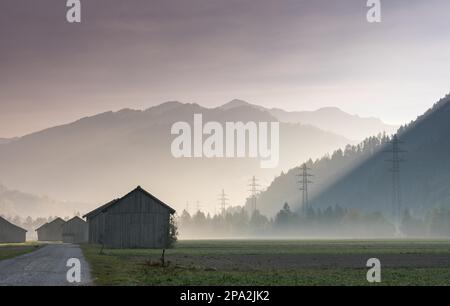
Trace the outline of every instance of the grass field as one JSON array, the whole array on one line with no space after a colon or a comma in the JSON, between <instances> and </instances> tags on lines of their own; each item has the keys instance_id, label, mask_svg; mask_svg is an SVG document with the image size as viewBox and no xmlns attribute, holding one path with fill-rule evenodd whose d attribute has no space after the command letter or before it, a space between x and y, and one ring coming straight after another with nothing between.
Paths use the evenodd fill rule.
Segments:
<instances>
[{"instance_id":1,"label":"grass field","mask_svg":"<svg viewBox=\"0 0 450 306\"><path fill-rule=\"evenodd\" d=\"M243 240L218 240L202 241L180 241L174 249L167 250L165 258L169 267L161 267L159 260L162 250L117 250L105 249L103 255L99 254L100 247L87 245L82 246L85 255L90 264L95 284L102 285L275 285L369 285L366 279L367 268L366 263L368 259L374 257L381 260L382 268L382 285L450 285L450 241L277 241Z\"/></svg>"},{"instance_id":2,"label":"grass field","mask_svg":"<svg viewBox=\"0 0 450 306\"><path fill-rule=\"evenodd\" d=\"M29 242L25 243L18 243L0 244L0 260L8 259L11 258L24 254L31 252L35 250L40 246L38 243L32 242Z\"/></svg>"}]
</instances>

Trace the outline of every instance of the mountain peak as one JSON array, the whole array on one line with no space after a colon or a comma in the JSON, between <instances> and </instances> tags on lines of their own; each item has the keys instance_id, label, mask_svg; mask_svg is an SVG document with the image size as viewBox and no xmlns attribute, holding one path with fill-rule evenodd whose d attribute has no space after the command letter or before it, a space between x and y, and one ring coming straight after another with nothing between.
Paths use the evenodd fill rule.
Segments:
<instances>
[{"instance_id":1,"label":"mountain peak","mask_svg":"<svg viewBox=\"0 0 450 306\"><path fill-rule=\"evenodd\" d=\"M328 112L339 113L343 113L343 112L340 108L332 106L327 106L329 107L323 107L318 109L317 112Z\"/></svg>"},{"instance_id":2,"label":"mountain peak","mask_svg":"<svg viewBox=\"0 0 450 306\"><path fill-rule=\"evenodd\" d=\"M243 100L237 99L233 99L233 100L219 107L222 109L227 110L234 108L245 106L251 106L253 107L254 105L247 102Z\"/></svg>"},{"instance_id":3,"label":"mountain peak","mask_svg":"<svg viewBox=\"0 0 450 306\"><path fill-rule=\"evenodd\" d=\"M157 111L166 111L171 110L183 105L184 104L178 101L168 101L149 108L145 111L159 110Z\"/></svg>"}]
</instances>

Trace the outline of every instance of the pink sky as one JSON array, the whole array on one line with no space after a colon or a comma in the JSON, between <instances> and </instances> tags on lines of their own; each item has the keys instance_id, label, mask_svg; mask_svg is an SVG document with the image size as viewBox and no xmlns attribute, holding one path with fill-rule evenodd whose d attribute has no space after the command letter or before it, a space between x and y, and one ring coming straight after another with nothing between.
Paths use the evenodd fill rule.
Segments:
<instances>
[{"instance_id":1,"label":"pink sky","mask_svg":"<svg viewBox=\"0 0 450 306\"><path fill-rule=\"evenodd\" d=\"M74 25L65 23L65 0L2 0L0 13L0 137L18 136L100 112L125 108L145 108L170 100L193 102L212 107L236 98L265 106L280 107L289 110L307 110L336 105L346 111L364 116L376 116L389 123L401 124L413 119L450 91L450 2L446 0L383 1L383 23L370 25L365 19L366 9L364 0L333 1L325 0L184 0L130 0L126 1L112 0L83 1L82 24Z\"/></svg>"}]
</instances>

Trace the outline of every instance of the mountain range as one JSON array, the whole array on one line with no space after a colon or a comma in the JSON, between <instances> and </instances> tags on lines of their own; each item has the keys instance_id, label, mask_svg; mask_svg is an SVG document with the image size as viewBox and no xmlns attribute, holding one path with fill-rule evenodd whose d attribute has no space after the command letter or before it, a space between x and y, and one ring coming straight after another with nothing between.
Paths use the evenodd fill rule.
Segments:
<instances>
[{"instance_id":1,"label":"mountain range","mask_svg":"<svg viewBox=\"0 0 450 306\"><path fill-rule=\"evenodd\" d=\"M300 122L285 122L274 115L273 111L238 100L234 100L218 108L206 108L196 104L188 104L177 102L168 102L143 110L124 109L117 112L107 112L34 133L0 144L0 178L7 186L30 194L45 195L63 202L69 202L100 204L127 192L137 185L142 185L178 209L184 208L189 201L191 210L200 208L210 210L217 205L216 199L222 189L229 190L230 204L241 204L248 195L248 180L255 174L260 180L261 185L266 185L283 170L288 170L307 158L316 158L353 142L348 138L315 126L310 122L306 125ZM280 121L280 165L274 169L260 169L258 160L246 158L242 159L174 159L170 152L170 145L173 137L170 133L172 123L180 121L192 122L195 113L202 113L205 121L215 121L223 123L230 121L250 121L261 122ZM361 131L367 126L365 119L361 118ZM389 126L382 126L380 132Z\"/></svg>"},{"instance_id":2,"label":"mountain range","mask_svg":"<svg viewBox=\"0 0 450 306\"><path fill-rule=\"evenodd\" d=\"M249 106L266 111L281 122L290 123L300 123L306 125L311 125L319 128L323 130L332 132L343 136L354 141L361 141L365 138L372 135L376 135L382 132L389 134L394 133L400 126L387 124L377 118L371 117L361 117L357 115L352 115L345 112L336 107L326 107L313 111L288 111L278 108L266 108L236 99L220 107L226 109L242 106Z\"/></svg>"},{"instance_id":3,"label":"mountain range","mask_svg":"<svg viewBox=\"0 0 450 306\"><path fill-rule=\"evenodd\" d=\"M358 146L350 146L344 151L340 150L315 162L311 161L306 163L314 175L310 186L311 206L315 208L323 208L337 205L351 209L357 209L364 212L382 212L391 217L393 213L392 152L392 145L388 136L368 138ZM422 217L435 208L450 207L450 94L437 103L427 112L408 125L400 128L398 132L400 157L400 171L401 211L407 209L415 216ZM262 211L271 214L275 213L274 205L280 209L284 202L288 202L296 210L300 209L302 192L298 189L297 176L301 170L297 167L276 178L268 189L260 194L258 200L259 206Z\"/></svg>"},{"instance_id":4,"label":"mountain range","mask_svg":"<svg viewBox=\"0 0 450 306\"><path fill-rule=\"evenodd\" d=\"M17 216L37 218L38 217L45 217L49 215L59 215L63 217L70 216L77 212L91 208L93 206L83 203L58 201L47 196L39 196L15 190L11 190L0 184L0 215L12 217Z\"/></svg>"}]
</instances>

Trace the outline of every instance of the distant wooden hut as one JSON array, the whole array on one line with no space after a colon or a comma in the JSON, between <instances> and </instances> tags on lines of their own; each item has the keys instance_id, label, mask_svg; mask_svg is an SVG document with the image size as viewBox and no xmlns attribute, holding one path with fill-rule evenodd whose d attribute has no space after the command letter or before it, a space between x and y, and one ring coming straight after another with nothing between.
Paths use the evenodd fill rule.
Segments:
<instances>
[{"instance_id":1,"label":"distant wooden hut","mask_svg":"<svg viewBox=\"0 0 450 306\"><path fill-rule=\"evenodd\" d=\"M0 243L22 243L26 241L26 235L27 231L26 230L11 223L5 219L1 217L0 218Z\"/></svg>"},{"instance_id":2,"label":"distant wooden hut","mask_svg":"<svg viewBox=\"0 0 450 306\"><path fill-rule=\"evenodd\" d=\"M175 210L139 186L137 188L121 198L112 201L96 209L85 215L89 226L89 243L102 244L111 248L164 248L169 244L170 216L175 213Z\"/></svg>"},{"instance_id":3,"label":"distant wooden hut","mask_svg":"<svg viewBox=\"0 0 450 306\"><path fill-rule=\"evenodd\" d=\"M60 218L56 218L56 219L50 222L43 225L37 229L36 230L38 238L38 241L62 241L62 226L65 222L64 220Z\"/></svg>"},{"instance_id":4,"label":"distant wooden hut","mask_svg":"<svg viewBox=\"0 0 450 306\"><path fill-rule=\"evenodd\" d=\"M65 222L62 226L62 241L65 243L88 243L88 225L85 221L78 217L75 217Z\"/></svg>"}]
</instances>

